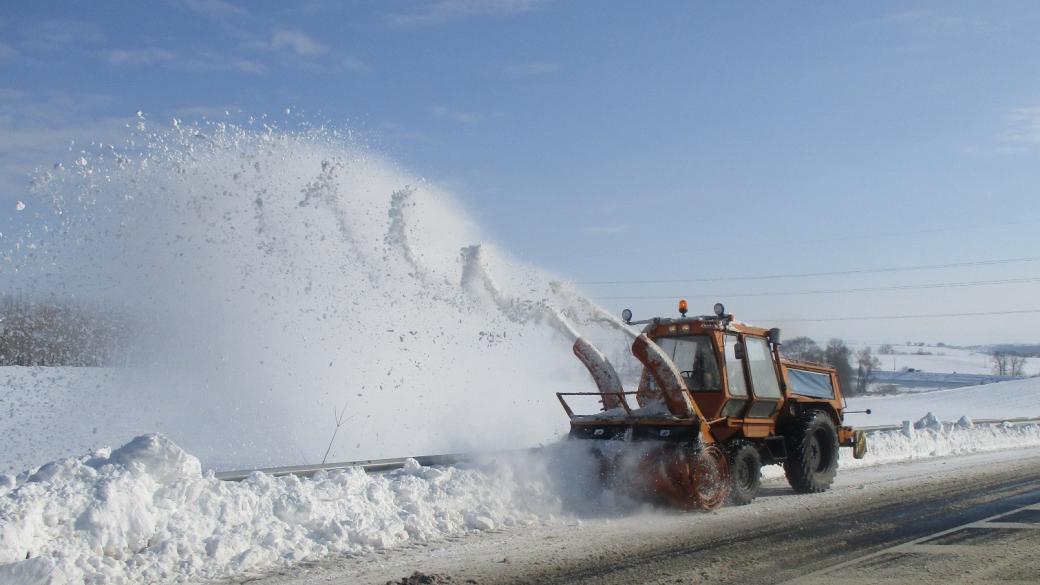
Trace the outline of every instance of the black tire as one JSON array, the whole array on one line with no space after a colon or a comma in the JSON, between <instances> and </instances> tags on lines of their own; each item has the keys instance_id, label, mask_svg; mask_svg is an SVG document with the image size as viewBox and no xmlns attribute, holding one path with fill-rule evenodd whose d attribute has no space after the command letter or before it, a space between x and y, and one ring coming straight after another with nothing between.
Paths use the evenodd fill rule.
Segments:
<instances>
[{"instance_id":1,"label":"black tire","mask_svg":"<svg viewBox=\"0 0 1040 585\"><path fill-rule=\"evenodd\" d=\"M826 412L818 411L809 411L801 415L794 424L788 436L788 456L784 466L785 474L790 485L797 493L812 493L826 491L833 482L838 466L838 437L834 422Z\"/></svg>"},{"instance_id":2,"label":"black tire","mask_svg":"<svg viewBox=\"0 0 1040 585\"><path fill-rule=\"evenodd\" d=\"M739 442L729 448L731 483L730 502L734 505L745 505L751 502L757 495L761 485L761 457L756 446L746 442Z\"/></svg>"}]
</instances>

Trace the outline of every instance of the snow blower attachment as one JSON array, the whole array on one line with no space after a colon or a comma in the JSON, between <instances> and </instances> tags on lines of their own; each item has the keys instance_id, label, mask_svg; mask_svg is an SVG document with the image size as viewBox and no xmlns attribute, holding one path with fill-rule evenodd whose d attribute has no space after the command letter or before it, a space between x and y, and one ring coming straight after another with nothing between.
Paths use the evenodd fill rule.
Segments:
<instances>
[{"instance_id":1,"label":"snow blower attachment","mask_svg":"<svg viewBox=\"0 0 1040 585\"><path fill-rule=\"evenodd\" d=\"M633 323L629 309L622 314L627 325L646 325L632 345L632 353L644 366L636 392L626 392L609 360L586 340L578 337L573 349L595 380L599 392L557 393L558 398L570 418L570 438L589 441L601 463L602 477L622 489L684 509L714 509L726 503L747 504L758 494L761 465L782 464L789 483L796 492L819 492L828 489L837 471L839 446L851 446L856 459L866 455L866 435L843 424L844 403L835 369L825 366L780 358L780 331L739 324L718 303L712 316L686 317L686 301L680 301L680 319L657 318ZM598 397L602 410L591 414L575 414L566 397ZM638 407L633 407L627 398L633 396Z\"/></svg>"}]
</instances>

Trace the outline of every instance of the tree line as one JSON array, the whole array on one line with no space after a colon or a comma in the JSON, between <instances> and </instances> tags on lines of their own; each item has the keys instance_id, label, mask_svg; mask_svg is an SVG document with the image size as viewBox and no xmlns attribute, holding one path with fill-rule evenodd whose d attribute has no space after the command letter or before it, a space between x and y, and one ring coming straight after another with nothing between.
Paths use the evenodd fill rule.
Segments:
<instances>
[{"instance_id":1,"label":"tree line","mask_svg":"<svg viewBox=\"0 0 1040 585\"><path fill-rule=\"evenodd\" d=\"M780 346L781 355L789 359L829 365L835 369L844 395L851 396L866 394L869 386L875 379L875 373L881 366L881 362L873 353L869 346L853 352L842 339L834 338L830 339L826 346L822 347L810 338L802 336L790 339Z\"/></svg>"}]
</instances>

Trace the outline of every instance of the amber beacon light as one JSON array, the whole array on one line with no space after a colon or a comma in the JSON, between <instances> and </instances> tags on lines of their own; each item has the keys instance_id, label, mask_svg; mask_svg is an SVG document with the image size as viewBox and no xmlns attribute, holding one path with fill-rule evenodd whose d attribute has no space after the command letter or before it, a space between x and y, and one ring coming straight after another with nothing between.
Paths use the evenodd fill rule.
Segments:
<instances>
[{"instance_id":1,"label":"amber beacon light","mask_svg":"<svg viewBox=\"0 0 1040 585\"><path fill-rule=\"evenodd\" d=\"M684 318L688 310L688 305L686 299L680 299L678 306L680 313Z\"/></svg>"}]
</instances>

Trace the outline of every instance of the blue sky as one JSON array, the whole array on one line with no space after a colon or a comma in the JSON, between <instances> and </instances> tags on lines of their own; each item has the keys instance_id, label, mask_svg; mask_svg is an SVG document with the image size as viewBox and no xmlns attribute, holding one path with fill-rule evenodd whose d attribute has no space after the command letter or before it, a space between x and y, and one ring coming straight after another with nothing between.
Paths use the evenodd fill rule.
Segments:
<instances>
[{"instance_id":1,"label":"blue sky","mask_svg":"<svg viewBox=\"0 0 1040 585\"><path fill-rule=\"evenodd\" d=\"M941 264L1040 255L1040 35L1040 5L1031 2L789 3L614 2L513 0L432 0L428 2L249 2L184 0L165 2L9 2L0 9L0 226L11 230L30 168L66 158L69 141L118 141L123 125L139 109L156 118L212 116L229 109L251 115L293 110L357 131L381 152L454 192L492 240L518 257L577 281L699 278ZM1040 308L1040 285L1036 282L917 290L722 298L739 317L767 319L951 313ZM629 305L639 314L672 312L672 300L607 298L860 288L1040 277L1040 261L934 270L749 281L582 286L612 312ZM789 332L875 341L1036 341L1040 313L999 317L785 324Z\"/></svg>"}]
</instances>

